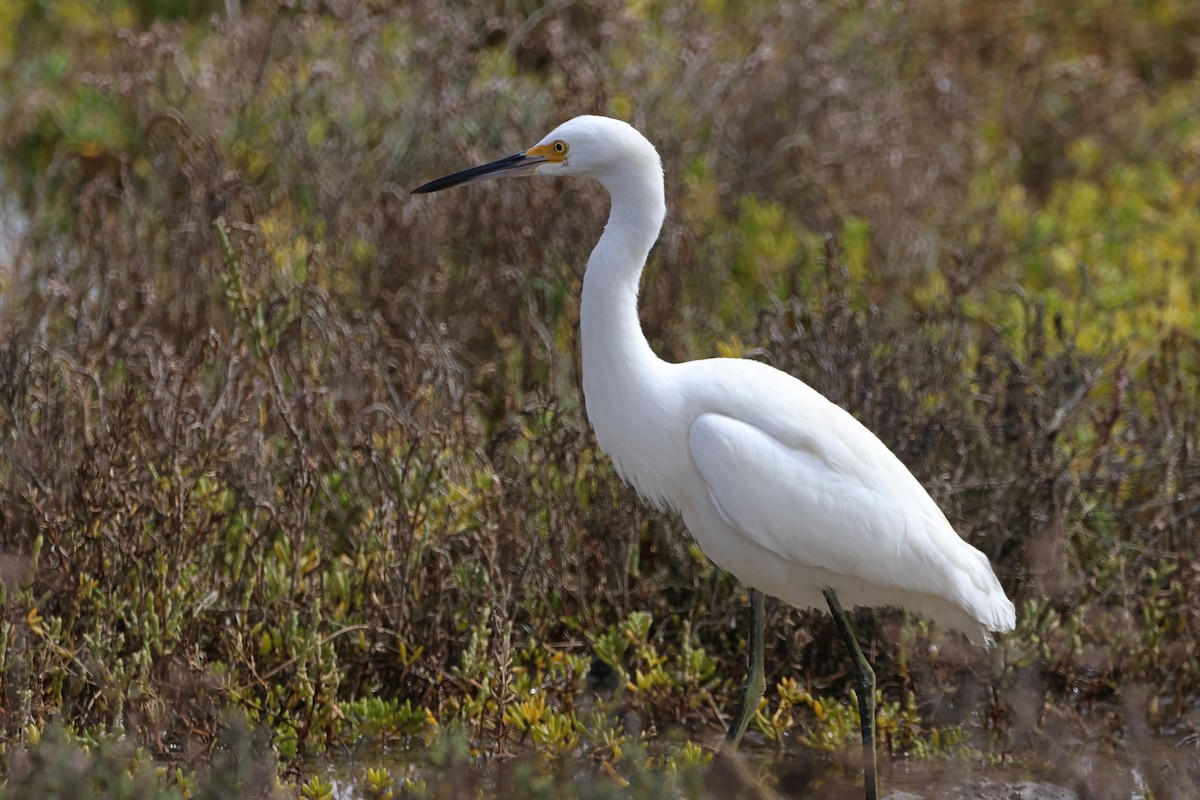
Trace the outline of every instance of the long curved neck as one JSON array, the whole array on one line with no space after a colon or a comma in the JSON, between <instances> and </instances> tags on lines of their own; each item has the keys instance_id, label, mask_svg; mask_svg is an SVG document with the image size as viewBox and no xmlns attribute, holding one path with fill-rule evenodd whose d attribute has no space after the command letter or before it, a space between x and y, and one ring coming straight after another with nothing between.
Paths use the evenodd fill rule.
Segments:
<instances>
[{"instance_id":1,"label":"long curved neck","mask_svg":"<svg viewBox=\"0 0 1200 800\"><path fill-rule=\"evenodd\" d=\"M625 169L609 172L602 181L612 197L609 220L589 259L584 278L581 313L582 380L587 413L600 447L610 456L618 473L654 502L665 504L668 476L662 475L662 465L636 444L663 440L665 426L678 415L662 416L671 393L663 381L667 373L646 340L639 321L637 305L639 281L647 256L659 233L666 212L661 164L653 148L649 146L632 152Z\"/></svg>"},{"instance_id":2,"label":"long curved neck","mask_svg":"<svg viewBox=\"0 0 1200 800\"><path fill-rule=\"evenodd\" d=\"M627 380L657 360L643 333L638 316L637 302L640 276L650 250L658 236L666 211L661 166L654 169L631 169L604 181L611 196L611 212L603 233L589 258L583 283L581 315L581 340L585 395L600 382Z\"/></svg>"}]
</instances>

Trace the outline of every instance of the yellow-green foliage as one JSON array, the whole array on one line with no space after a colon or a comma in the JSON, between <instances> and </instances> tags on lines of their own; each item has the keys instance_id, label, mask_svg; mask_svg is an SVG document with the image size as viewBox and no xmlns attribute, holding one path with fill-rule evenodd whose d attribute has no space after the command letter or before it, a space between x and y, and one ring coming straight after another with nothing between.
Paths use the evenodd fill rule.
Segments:
<instances>
[{"instance_id":1,"label":"yellow-green foliage","mask_svg":"<svg viewBox=\"0 0 1200 800\"><path fill-rule=\"evenodd\" d=\"M1101 145L1087 136L1068 143L1066 157L1075 175L1057 184L1044 204L1033 199L1017 183L979 188L1000 199L996 213L1013 251L1009 272L1024 290L1045 299L1048 313L1063 316L1076 332L1079 344L1091 352L1107 352L1135 341L1140 354L1176 330L1194 336L1200 329L1197 247L1200 243L1200 185L1192 168L1152 154L1123 164L1100 163ZM1200 125L1193 131L1179 124L1185 142L1200 136Z\"/></svg>"},{"instance_id":2,"label":"yellow-green foliage","mask_svg":"<svg viewBox=\"0 0 1200 800\"><path fill-rule=\"evenodd\" d=\"M578 298L587 251L602 227L607 200L588 182L499 182L427 198L407 193L423 180L528 146L558 121L578 113L613 113L642 127L662 152L671 213L643 281L641 319L655 349L670 360L721 355L760 358L803 378L856 415L908 464L963 534L988 555L1020 610L1018 631L984 657L949 633L889 610L859 621L880 675L879 740L895 755L989 757L962 741L983 726L998 753L1028 748L1029 710L1081 702L1092 710L1143 686L1152 724L1178 719L1200 687L1196 548L1200 142L1199 4L1179 1L1047 4L1020 12L990 0L942 4L720 2L408 3L36 2L0 2L0 208L14 210L0 234L0 644L0 735L13 758L44 754L28 774L8 768L14 796L44 796L63 763L193 798L281 792L276 765L303 772L290 795L328 796L333 780L295 766L329 748L412 749L416 763L356 765L347 783L368 796L480 796L482 762L501 796L568 797L581 771L615 796L700 795L699 776L736 698L744 664L743 588L708 563L674 517L645 507L619 479L590 434L579 389ZM751 743L803 742L821 753L852 747L857 723L839 641L820 618L770 604L769 684ZM925 712L954 691L972 700L932 724Z\"/></svg>"}]
</instances>

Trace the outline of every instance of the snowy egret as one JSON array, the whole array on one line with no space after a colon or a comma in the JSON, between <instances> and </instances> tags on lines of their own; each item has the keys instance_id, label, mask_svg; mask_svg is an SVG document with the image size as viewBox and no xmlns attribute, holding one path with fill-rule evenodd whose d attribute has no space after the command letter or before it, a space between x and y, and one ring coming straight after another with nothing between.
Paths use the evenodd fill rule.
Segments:
<instances>
[{"instance_id":1,"label":"snowy egret","mask_svg":"<svg viewBox=\"0 0 1200 800\"><path fill-rule=\"evenodd\" d=\"M654 145L627 123L599 116L582 116L563 123L529 150L423 184L414 193L432 192L475 181L514 175L588 176L597 180L611 195L611 216L585 267L581 314L583 385L587 414L602 449L610 456L619 474L655 505L676 509L706 555L752 589L747 682L728 739L737 746L763 694L763 592L802 608L827 605L855 662L862 727L866 795L875 798L875 676L857 643L838 598L852 606L903 606L966 634L974 642L986 646L992 633L1013 630L1016 614L984 555L960 538L925 489L890 450L851 415L796 378L758 362L724 357L673 364L657 358L641 330L637 307L640 275L665 218L663 167Z\"/></svg>"}]
</instances>

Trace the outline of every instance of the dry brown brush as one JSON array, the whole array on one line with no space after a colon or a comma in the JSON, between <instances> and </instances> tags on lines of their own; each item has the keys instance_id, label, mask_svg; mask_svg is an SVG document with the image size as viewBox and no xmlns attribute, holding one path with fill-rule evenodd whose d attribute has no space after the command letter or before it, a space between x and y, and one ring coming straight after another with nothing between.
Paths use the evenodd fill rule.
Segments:
<instances>
[{"instance_id":1,"label":"dry brown brush","mask_svg":"<svg viewBox=\"0 0 1200 800\"><path fill-rule=\"evenodd\" d=\"M697 556L676 520L645 508L599 454L583 414L575 340L581 265L606 209L596 187L529 182L474 189L433 201L407 195L420 180L525 146L558 120L583 111L626 115L662 146L673 209L644 284L644 325L659 351L672 358L710 356L714 341L802 377L860 418L913 469L966 537L986 552L1019 608L1020 628L989 657L894 611L861 618L886 694L913 697L929 725L977 725L981 708L997 751L1027 748L1055 720L1103 706L1122 720L1121 696L1138 686L1151 726L1192 719L1199 680L1197 336L1185 327L1098 346L1079 342L1076 322L1020 288L1027 253L995 222L1003 198L979 195L978 175L1016 167L1031 197L1052 191L1065 147L1085 133L1110 143L1113 162L1139 151L1145 132L1120 109L1195 78L1195 49L1151 46L1168 35L1140 17L1128 48L1104 13L1075 28L1051 11L1016 25L992 4L917 4L910 15L840 4L755 4L745 16L685 3L644 18L622 4L598 0L573 4L323 4L253 8L238 22L146 21L137 32L92 34L72 18L28 19L1 79L23 99L0 105L6 183L28 219L0 296L0 568L4 597L0 732L12 741L58 716L80 729L126 728L153 751L195 763L206 759L230 704L270 727L285 754L335 739L347 725L339 703L371 695L410 701L440 718L465 718L481 751L506 753L513 680L547 652L588 655L589 635L640 610L653 614L655 643L675 653L684 630L721 663L714 698L727 708L741 668L740 589ZM842 689L841 653L822 618L773 605L769 680L791 676L824 692ZM714 707L680 703L646 712L655 724L719 727ZM1058 55L1097 40L1108 57L1063 68Z\"/></svg>"}]
</instances>

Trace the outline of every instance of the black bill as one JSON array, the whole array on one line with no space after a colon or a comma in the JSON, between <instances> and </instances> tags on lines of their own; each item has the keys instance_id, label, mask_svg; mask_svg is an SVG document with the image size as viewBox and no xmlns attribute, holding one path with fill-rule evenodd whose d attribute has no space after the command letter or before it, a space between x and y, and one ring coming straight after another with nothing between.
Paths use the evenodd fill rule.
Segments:
<instances>
[{"instance_id":1,"label":"black bill","mask_svg":"<svg viewBox=\"0 0 1200 800\"><path fill-rule=\"evenodd\" d=\"M541 156L529 155L523 152L482 165L463 170L429 182L414 189L411 193L429 193L472 182L508 176L532 174L538 164L544 163L547 159Z\"/></svg>"}]
</instances>

